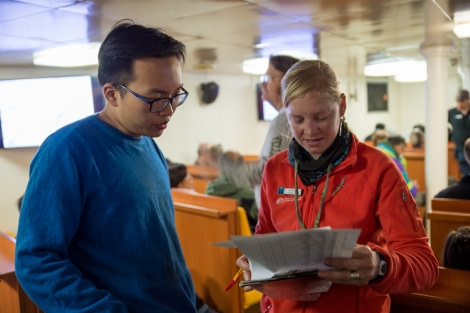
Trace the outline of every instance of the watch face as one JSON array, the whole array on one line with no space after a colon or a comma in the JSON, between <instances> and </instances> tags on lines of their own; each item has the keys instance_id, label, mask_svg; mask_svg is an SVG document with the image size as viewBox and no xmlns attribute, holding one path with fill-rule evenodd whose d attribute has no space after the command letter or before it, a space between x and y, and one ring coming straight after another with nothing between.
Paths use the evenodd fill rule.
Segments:
<instances>
[{"instance_id":1,"label":"watch face","mask_svg":"<svg viewBox=\"0 0 470 313\"><path fill-rule=\"evenodd\" d=\"M380 276L384 276L387 270L387 263L383 260L381 260L379 268L379 272L378 275Z\"/></svg>"}]
</instances>

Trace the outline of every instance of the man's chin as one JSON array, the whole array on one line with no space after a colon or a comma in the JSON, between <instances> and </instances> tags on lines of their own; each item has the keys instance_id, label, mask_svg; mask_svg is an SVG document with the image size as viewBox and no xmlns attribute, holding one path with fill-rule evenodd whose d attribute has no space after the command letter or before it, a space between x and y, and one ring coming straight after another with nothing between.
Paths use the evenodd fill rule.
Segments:
<instances>
[{"instance_id":1,"label":"man's chin","mask_svg":"<svg viewBox=\"0 0 470 313\"><path fill-rule=\"evenodd\" d=\"M163 134L163 130L157 130L159 131L154 131L147 133L149 134L144 134L144 136L146 136L154 138L159 137Z\"/></svg>"}]
</instances>

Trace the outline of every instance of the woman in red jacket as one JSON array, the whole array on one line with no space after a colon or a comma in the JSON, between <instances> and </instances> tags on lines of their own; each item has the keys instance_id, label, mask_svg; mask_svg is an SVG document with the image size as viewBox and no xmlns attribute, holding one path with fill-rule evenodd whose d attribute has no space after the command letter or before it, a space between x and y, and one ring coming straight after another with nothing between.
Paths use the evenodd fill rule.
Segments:
<instances>
[{"instance_id":1,"label":"woman in red jacket","mask_svg":"<svg viewBox=\"0 0 470 313\"><path fill-rule=\"evenodd\" d=\"M324 264L333 269L318 271L318 278L333 282L328 291L321 293L316 301L301 301L263 296L261 303L261 312L277 313L294 312L390 312L390 293L405 293L429 289L438 279L438 262L432 251L416 204L402 175L391 159L378 150L363 143L349 130L345 122L346 98L339 90L336 75L329 65L322 61L305 60L297 63L287 72L281 83L283 100L293 138L288 149L273 156L267 163L264 170L261 188L261 201L256 234L291 231L319 227L362 229L351 258L324 259ZM248 259L243 255L236 263L244 269L244 278L249 281L251 274Z\"/></svg>"}]
</instances>

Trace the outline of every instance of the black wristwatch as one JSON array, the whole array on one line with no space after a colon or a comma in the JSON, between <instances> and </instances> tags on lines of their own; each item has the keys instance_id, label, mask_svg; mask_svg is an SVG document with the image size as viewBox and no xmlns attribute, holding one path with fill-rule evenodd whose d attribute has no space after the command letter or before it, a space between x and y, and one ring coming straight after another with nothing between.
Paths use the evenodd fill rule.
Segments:
<instances>
[{"instance_id":1,"label":"black wristwatch","mask_svg":"<svg viewBox=\"0 0 470 313\"><path fill-rule=\"evenodd\" d=\"M379 260L378 271L377 276L369 282L374 282L381 279L386 274L387 270L387 264L384 257L383 258L382 254L376 251L373 251L379 256L380 262Z\"/></svg>"}]
</instances>

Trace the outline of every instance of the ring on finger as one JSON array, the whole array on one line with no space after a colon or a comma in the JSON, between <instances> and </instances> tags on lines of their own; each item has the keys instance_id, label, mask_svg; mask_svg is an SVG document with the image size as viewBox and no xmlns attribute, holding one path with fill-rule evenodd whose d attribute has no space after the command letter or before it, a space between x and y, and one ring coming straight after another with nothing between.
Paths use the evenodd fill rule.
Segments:
<instances>
[{"instance_id":1,"label":"ring on finger","mask_svg":"<svg viewBox=\"0 0 470 313\"><path fill-rule=\"evenodd\" d=\"M355 271L351 272L350 273L350 280L359 280L360 278L360 276L358 272L353 272Z\"/></svg>"}]
</instances>

